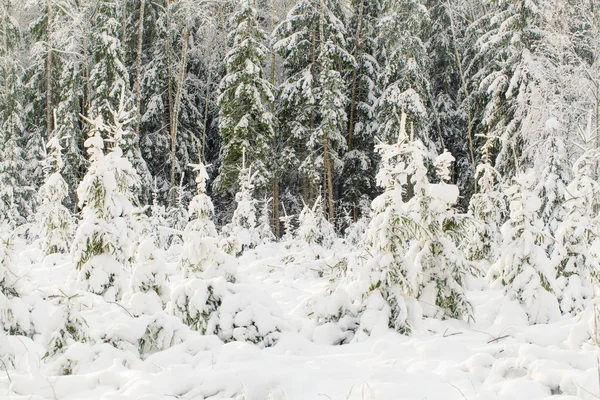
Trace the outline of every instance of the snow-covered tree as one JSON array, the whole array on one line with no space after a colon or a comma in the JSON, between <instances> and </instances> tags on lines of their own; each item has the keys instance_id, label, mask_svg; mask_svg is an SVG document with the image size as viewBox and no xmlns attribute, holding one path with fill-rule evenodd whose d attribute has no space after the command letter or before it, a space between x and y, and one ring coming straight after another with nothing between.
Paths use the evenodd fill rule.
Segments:
<instances>
[{"instance_id":1,"label":"snow-covered tree","mask_svg":"<svg viewBox=\"0 0 600 400\"><path fill-rule=\"evenodd\" d=\"M369 226L368 241L369 252L374 258L368 263L372 271L372 288L379 291L391 308L390 326L403 333L408 333L424 311L428 316L456 318L473 315L465 293L465 277L471 273L470 267L457 244L466 236L465 218L460 216L453 208L458 196L458 188L443 181L448 178L449 164L454 158L446 152L437 157L434 163L437 176L442 182L435 184L429 182L425 158L428 152L422 142L406 135L406 113L402 113L400 120L400 133L398 142L391 144L380 143L376 148L382 158L380 171L377 176L378 183L385 191L372 202L373 218ZM407 196L407 187L412 186L412 197ZM417 299L424 305L419 305Z\"/></svg>"},{"instance_id":2,"label":"snow-covered tree","mask_svg":"<svg viewBox=\"0 0 600 400\"><path fill-rule=\"evenodd\" d=\"M243 160L241 169L238 176L240 181L238 185L239 189L235 196L235 200L237 204L230 224L226 225L223 229L224 234L237 238L242 250L255 247L258 243L260 239L257 227L257 220L256 211L257 201L253 198L254 186L254 180L258 173L252 173L250 166L246 169L245 160Z\"/></svg>"},{"instance_id":3,"label":"snow-covered tree","mask_svg":"<svg viewBox=\"0 0 600 400\"><path fill-rule=\"evenodd\" d=\"M206 186L208 179L206 168L203 164L195 165L197 191L189 206L189 214L192 219L185 228L184 235L184 244L179 265L185 276L194 276L199 275L207 278L211 277L222 276L234 281L235 267L234 260L219 247L219 239L215 225L212 220L214 212L214 207L210 198L206 193Z\"/></svg>"},{"instance_id":4,"label":"snow-covered tree","mask_svg":"<svg viewBox=\"0 0 600 400\"><path fill-rule=\"evenodd\" d=\"M500 232L500 228L505 219L506 209L506 204L505 197L502 190L502 177L495 168L488 163L483 163L478 166L476 175L478 191L471 198L469 205L469 214L474 218L475 222L472 228L471 236L468 242L467 253L470 260L475 261L484 260L489 264L493 264L497 259L499 255L502 242L502 236Z\"/></svg>"},{"instance_id":5,"label":"snow-covered tree","mask_svg":"<svg viewBox=\"0 0 600 400\"><path fill-rule=\"evenodd\" d=\"M555 228L554 234L555 242L552 255L552 263L556 269L557 282L559 289L558 295L561 309L564 313L578 313L584 310L593 295L592 283L597 281L600 264L600 221L597 214L597 208L600 203L600 185L598 184L596 170L599 156L597 150L588 150L576 161L573 170L573 180L566 186L564 207L566 214Z\"/></svg>"},{"instance_id":6,"label":"snow-covered tree","mask_svg":"<svg viewBox=\"0 0 600 400\"><path fill-rule=\"evenodd\" d=\"M130 113L124 110L123 94L118 111L110 110L113 120L107 125L100 114L92 121L88 121L92 126L85 144L89 155L90 166L77 191L82 220L77 230L71 252L74 265L80 272L79 276L85 288L94 293L108 296L112 298L121 296L125 287L125 266L129 264L133 254L134 235L132 213L133 189L138 183L137 175L130 162L124 158L121 146L125 137L129 132L122 130L130 118ZM108 154L104 153L105 142L111 143L111 148ZM108 135L107 140L103 139L102 134Z\"/></svg>"},{"instance_id":7,"label":"snow-covered tree","mask_svg":"<svg viewBox=\"0 0 600 400\"><path fill-rule=\"evenodd\" d=\"M219 124L221 132L222 144L219 174L214 184L218 190L227 191L237 188L239 168L244 153L248 163L253 165L256 172L255 185L257 189L265 189L271 182L271 172L267 167L270 142L274 134L274 117L269 107L274 100L272 84L264 77L262 63L268 51L264 43L266 37L257 19L256 10L250 0L242 0L240 10L233 15L231 23L234 27L229 37L232 46L227 56L227 73L221 81L219 98L220 116Z\"/></svg>"},{"instance_id":8,"label":"snow-covered tree","mask_svg":"<svg viewBox=\"0 0 600 400\"><path fill-rule=\"evenodd\" d=\"M530 323L546 323L554 319L560 314L556 294L556 273L549 260L546 253L546 248L549 238L543 228L543 224L538 213L541 205L541 201L533 190L533 186L536 178L534 171L530 170L516 177L515 183L505 191L510 200L510 217L502 227L503 244L500 257L488 271L488 278L494 286L504 287L506 294L512 299L519 301L528 315Z\"/></svg>"},{"instance_id":9,"label":"snow-covered tree","mask_svg":"<svg viewBox=\"0 0 600 400\"><path fill-rule=\"evenodd\" d=\"M325 247L330 247L337 237L334 227L325 216L321 197L319 196L312 207L305 205L298 218L298 227L296 233L297 238L309 245L319 244Z\"/></svg>"},{"instance_id":10,"label":"snow-covered tree","mask_svg":"<svg viewBox=\"0 0 600 400\"><path fill-rule=\"evenodd\" d=\"M422 5L420 0L387 0L384 5L385 15L381 20L380 33L378 39L384 56L379 82L381 92L376 105L376 119L378 126L378 134L390 142L395 139L400 128L398 119L395 110L404 110L412 121L418 138L424 140L428 138L426 133L428 126L426 103L429 91L428 58L426 48L421 38L424 22L428 19L427 9Z\"/></svg>"},{"instance_id":11,"label":"snow-covered tree","mask_svg":"<svg viewBox=\"0 0 600 400\"><path fill-rule=\"evenodd\" d=\"M340 2L336 0L302 0L297 3L273 32L274 49L283 58L286 80L280 87L278 114L282 127L281 133L286 166L290 172L289 178L296 179L299 173L302 183L302 195L305 202L313 203L318 194L318 188L321 182L326 194L326 208L330 221L333 214L333 206L332 197L334 174L339 173L343 167L341 160L346 147L345 132L347 96L342 79L343 72L356 63L348 51L347 34L343 19Z\"/></svg>"},{"instance_id":12,"label":"snow-covered tree","mask_svg":"<svg viewBox=\"0 0 600 400\"><path fill-rule=\"evenodd\" d=\"M258 221L257 230L261 245L275 241L276 239L271 227L271 210L270 203L272 202L272 198L263 200Z\"/></svg>"},{"instance_id":13,"label":"snow-covered tree","mask_svg":"<svg viewBox=\"0 0 600 400\"><path fill-rule=\"evenodd\" d=\"M46 179L44 184L40 189L39 194L42 201L37 213L37 218L41 228L42 249L46 254L61 253L66 254L69 250L70 242L73 229L73 223L70 211L63 205L68 196L68 188L67 184L62 176L62 172L64 165L62 157L62 147L60 143L61 139L57 134L47 143L47 151L45 163L46 173Z\"/></svg>"}]
</instances>

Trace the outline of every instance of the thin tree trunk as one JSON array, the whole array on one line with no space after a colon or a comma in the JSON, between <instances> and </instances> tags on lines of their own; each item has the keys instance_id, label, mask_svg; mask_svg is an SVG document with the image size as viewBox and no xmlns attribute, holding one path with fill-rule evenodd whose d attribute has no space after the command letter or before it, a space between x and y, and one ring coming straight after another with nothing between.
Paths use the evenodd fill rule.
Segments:
<instances>
[{"instance_id":1,"label":"thin tree trunk","mask_svg":"<svg viewBox=\"0 0 600 400\"><path fill-rule=\"evenodd\" d=\"M352 92L351 97L350 116L349 120L348 143L348 151L351 151L353 147L353 137L355 125L355 118L356 104L357 90L358 66L353 70L352 81ZM359 8L358 25L357 31L355 39L355 43L354 56L357 57L360 47L360 43L363 18L364 8L364 0L361 0Z\"/></svg>"},{"instance_id":2,"label":"thin tree trunk","mask_svg":"<svg viewBox=\"0 0 600 400\"><path fill-rule=\"evenodd\" d=\"M3 37L3 50L4 62L3 69L5 85L8 79L8 40L7 33L8 35L7 28L7 13L6 6L3 0L2 5L2 23L3 29L2 27Z\"/></svg>"},{"instance_id":3,"label":"thin tree trunk","mask_svg":"<svg viewBox=\"0 0 600 400\"><path fill-rule=\"evenodd\" d=\"M127 14L127 0L122 0L121 27L121 46L123 54L123 56L125 56L125 52L126 46L125 48L126 36Z\"/></svg>"},{"instance_id":4,"label":"thin tree trunk","mask_svg":"<svg viewBox=\"0 0 600 400\"><path fill-rule=\"evenodd\" d=\"M333 222L334 214L332 169L329 151L328 135L327 131L323 131L324 166L324 191L327 195L325 203L325 209L328 209L329 222ZM321 54L323 53L324 39L325 41L324 34L325 21L324 14L324 1L320 0L320 40Z\"/></svg>"},{"instance_id":5,"label":"thin tree trunk","mask_svg":"<svg viewBox=\"0 0 600 400\"><path fill-rule=\"evenodd\" d=\"M90 69L88 56L87 51L87 43L86 36L84 33L82 42L83 52L84 68L86 80L86 95L84 101L84 108L83 112L86 117L90 116L91 101L92 89L90 74Z\"/></svg>"},{"instance_id":6,"label":"thin tree trunk","mask_svg":"<svg viewBox=\"0 0 600 400\"><path fill-rule=\"evenodd\" d=\"M456 33L450 0L447 0L448 12L451 24L454 51L459 71L462 86L465 93L465 97L467 104L467 117L468 121L467 130L471 162L474 180L474 192L477 193L478 189L476 173L477 167L475 157L472 130L473 132L473 121L471 105L471 99L469 90L464 73L462 63L456 42Z\"/></svg>"},{"instance_id":7,"label":"thin tree trunk","mask_svg":"<svg viewBox=\"0 0 600 400\"><path fill-rule=\"evenodd\" d=\"M276 165L273 174L272 196L273 200L273 225L275 229L275 235L278 240L280 236L279 196L278 173L278 169ZM274 47L271 45L271 75L270 73L272 87L275 88L275 70L276 60ZM273 31L275 27L275 0L272 0L271 7L271 31ZM272 139L274 153L277 148L277 139L276 135ZM275 114L275 104L274 101L271 105L272 114ZM273 156L274 161L278 159Z\"/></svg>"},{"instance_id":8,"label":"thin tree trunk","mask_svg":"<svg viewBox=\"0 0 600 400\"><path fill-rule=\"evenodd\" d=\"M209 92L210 86L210 82L212 78L212 72L209 66L208 70L208 74L206 83L205 98L204 117L202 141L201 154L202 163L206 163L205 152L206 142L206 138L208 126L208 119L210 91Z\"/></svg>"},{"instance_id":9,"label":"thin tree trunk","mask_svg":"<svg viewBox=\"0 0 600 400\"><path fill-rule=\"evenodd\" d=\"M51 37L52 25L51 27L52 19L52 4L51 0L46 0L47 8L47 12L46 33L48 42L48 46L46 60L46 109L46 137L49 138L53 129L52 95L52 85L51 81L52 77L52 49L51 44L52 42Z\"/></svg>"},{"instance_id":10,"label":"thin tree trunk","mask_svg":"<svg viewBox=\"0 0 600 400\"><path fill-rule=\"evenodd\" d=\"M136 76L135 85L136 107L137 112L136 119L135 136L139 141L140 135L140 129L142 113L141 106L141 64L142 54L143 32L144 18L145 0L140 0L139 22L138 29L138 38L136 60Z\"/></svg>"},{"instance_id":11,"label":"thin tree trunk","mask_svg":"<svg viewBox=\"0 0 600 400\"><path fill-rule=\"evenodd\" d=\"M187 43L189 39L189 27L186 25L183 31L182 38L182 46L180 63L177 84L177 89L174 101L174 110L172 111L171 132L171 186L174 189L175 175L176 144L178 117L179 107L182 93L184 76L186 65L187 47ZM173 191L173 204L175 204L177 199L175 189Z\"/></svg>"}]
</instances>

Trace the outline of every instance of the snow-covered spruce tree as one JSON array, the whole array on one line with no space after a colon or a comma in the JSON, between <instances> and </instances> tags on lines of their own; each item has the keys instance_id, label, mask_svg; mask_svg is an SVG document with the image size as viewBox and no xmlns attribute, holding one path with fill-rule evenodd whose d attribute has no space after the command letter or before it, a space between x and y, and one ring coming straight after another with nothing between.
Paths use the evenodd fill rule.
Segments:
<instances>
[{"instance_id":1,"label":"snow-covered spruce tree","mask_svg":"<svg viewBox=\"0 0 600 400\"><path fill-rule=\"evenodd\" d=\"M124 126L130 120L130 113L124 110L124 97L122 94L120 106L117 111L111 110L113 121L107 125L100 114L93 121L87 120L92 126L85 144L88 150L90 165L88 171L77 190L82 220L77 230L71 252L73 263L79 271L79 278L85 290L114 299L121 296L125 287L125 266L128 265L133 255L133 245L135 241L132 215L133 187L138 184L137 175L130 162L124 158L121 146L125 136L130 133L123 130ZM105 142L111 143L110 152L105 155L104 150ZM102 134L108 135L108 141L103 139Z\"/></svg>"},{"instance_id":2,"label":"snow-covered spruce tree","mask_svg":"<svg viewBox=\"0 0 600 400\"><path fill-rule=\"evenodd\" d=\"M491 153L492 140L489 136L484 143L482 150L483 155L482 160L476 171L476 175L478 192L473 195L470 200L468 212L474 219L466 250L468 257L471 261L482 261L489 265L493 264L497 259L500 253L502 242L502 237L500 229L507 216L506 198L503 192L502 177L498 171L492 166Z\"/></svg>"},{"instance_id":3,"label":"snow-covered spruce tree","mask_svg":"<svg viewBox=\"0 0 600 400\"><path fill-rule=\"evenodd\" d=\"M341 133L345 130L346 117L345 110L347 104L346 91L341 80L342 72L356 63L348 51L347 33L342 20L343 16L339 0L301 0L290 10L285 19L273 31L274 50L282 57L286 80L280 87L278 106L278 118L281 123L282 153L286 155L286 164L289 175L284 177L292 181L299 179L303 182L301 189L304 202L312 204L318 195L319 184L323 183L326 195L328 216L333 209L329 180L333 180L333 174L340 171L343 166L341 162L342 153L346 147L345 139Z\"/></svg>"},{"instance_id":4,"label":"snow-covered spruce tree","mask_svg":"<svg viewBox=\"0 0 600 400\"><path fill-rule=\"evenodd\" d=\"M92 90L90 106L94 113L102 115L105 121L112 119L112 110L126 106L130 108L133 106L133 95L130 88L130 79L125 60L125 43L121 43L125 26L121 26L123 11L120 6L128 3L112 0L99 0L93 15L95 25L91 31L91 46L93 53L93 63L90 68L89 84ZM135 189L149 191L152 181L151 176L146 163L142 157L138 142L133 131L134 114L130 111L131 117L121 122L130 133L123 137L120 146L125 157L130 161L137 172L139 181L144 185L142 189L139 184ZM143 192L144 197L148 194Z\"/></svg>"},{"instance_id":5,"label":"snow-covered spruce tree","mask_svg":"<svg viewBox=\"0 0 600 400\"><path fill-rule=\"evenodd\" d=\"M37 219L41 229L40 230L42 242L41 245L45 254L61 253L65 254L68 253L73 229L73 219L69 210L63 205L68 196L68 188L67 184L62 176L63 165L62 153L61 138L57 132L54 137L47 143L47 152L44 166L46 170L46 179L44 185L40 188L39 193L41 200L41 204L37 212Z\"/></svg>"},{"instance_id":6,"label":"snow-covered spruce tree","mask_svg":"<svg viewBox=\"0 0 600 400\"><path fill-rule=\"evenodd\" d=\"M547 158L543 164L543 168L539 176L539 180L535 188L537 195L542 201L541 207L539 211L540 217L544 224L544 228L550 237L554 237L556 230L562 221L565 219L567 212L565 208L566 190L569 180L568 156L563 139L558 133L553 132L548 139ZM549 241L547 249L548 256L552 254L554 247L554 241Z\"/></svg>"},{"instance_id":7,"label":"snow-covered spruce tree","mask_svg":"<svg viewBox=\"0 0 600 400\"><path fill-rule=\"evenodd\" d=\"M477 168L476 180L478 178L478 192L472 196L469 205L469 214L475 219L470 239L467 246L467 253L470 260L475 261L484 260L491 265L497 260L502 243L502 236L500 232L500 228L505 218L506 208L505 196L502 191L502 180L500 175L493 166L488 163L482 163Z\"/></svg>"},{"instance_id":8,"label":"snow-covered spruce tree","mask_svg":"<svg viewBox=\"0 0 600 400\"><path fill-rule=\"evenodd\" d=\"M368 234L368 248L373 257L369 264L372 271L372 291L378 291L390 306L389 326L403 333L409 333L413 325L417 323L423 310L428 316L455 318L472 315L471 307L465 296L465 277L472 272L457 244L466 234L464 217L459 216L452 207L458 196L458 187L442 182L448 178L448 167L453 158L447 151L435 159L437 177L443 181L435 185L429 182L425 158L428 152L420 140L407 137L405 127L407 115L403 112L400 122L400 135L397 143L389 144L380 143L376 148L382 158L381 167L377 177L379 185L384 188L384 193L373 201L373 215ZM413 186L413 196L407 199L406 191L408 184Z\"/></svg>"},{"instance_id":9,"label":"snow-covered spruce tree","mask_svg":"<svg viewBox=\"0 0 600 400\"><path fill-rule=\"evenodd\" d=\"M578 313L584 310L593 295L593 283L598 282L598 273L600 266L600 221L597 215L597 208L600 203L600 184L598 184L596 171L599 155L597 150L588 150L576 161L573 167L573 181L566 187L564 204L566 215L555 228L554 236L555 240L552 256L552 263L556 269L560 306L563 313Z\"/></svg>"},{"instance_id":10,"label":"snow-covered spruce tree","mask_svg":"<svg viewBox=\"0 0 600 400\"><path fill-rule=\"evenodd\" d=\"M323 205L321 196L319 196L312 207L305 205L298 218L299 224L296 233L296 237L303 242L309 245L319 244L325 247L331 247L337 237L334 227L324 215Z\"/></svg>"},{"instance_id":11,"label":"snow-covered spruce tree","mask_svg":"<svg viewBox=\"0 0 600 400\"><path fill-rule=\"evenodd\" d=\"M163 229L168 226L165 207L158 201L158 191L156 185L156 179L152 191L152 202L150 206L150 214L149 218L150 234L153 239L155 247L159 249L166 249L168 246L168 238L167 234Z\"/></svg>"},{"instance_id":12,"label":"snow-covered spruce tree","mask_svg":"<svg viewBox=\"0 0 600 400\"><path fill-rule=\"evenodd\" d=\"M546 323L554 319L560 314L556 293L556 272L552 266L546 254L546 249L548 238L538 213L542 203L532 188L536 178L534 171L530 170L517 176L513 185L505 191L510 200L510 217L502 227L503 244L500 257L488 271L488 278L494 287L503 287L509 297L520 302L529 317L531 323Z\"/></svg>"},{"instance_id":13,"label":"snow-covered spruce tree","mask_svg":"<svg viewBox=\"0 0 600 400\"><path fill-rule=\"evenodd\" d=\"M206 182L209 177L203 164L193 166L197 173L197 194L190 204L190 214L197 217L186 226L184 247L179 267L184 270L184 280L173 290L168 308L172 314L179 318L192 329L205 334L216 334L222 341L243 340L265 346L269 346L275 343L282 329L282 322L278 316L277 308L273 300L261 294L247 291L243 286L235 284L236 265L235 258L225 253L219 246L216 230L211 218L213 213L213 205L206 192Z\"/></svg>"},{"instance_id":14,"label":"snow-covered spruce tree","mask_svg":"<svg viewBox=\"0 0 600 400\"><path fill-rule=\"evenodd\" d=\"M29 169L26 160L25 148L26 138L23 134L24 130L24 92L23 71L18 54L20 50L21 40L20 31L12 14L13 2L4 1L0 6L2 14L2 47L0 53L0 61L2 65L0 75L0 140L0 223L7 224L14 228L25 223L28 216L32 214L33 208L33 196L35 190L27 179L26 173Z\"/></svg>"},{"instance_id":15,"label":"snow-covered spruce tree","mask_svg":"<svg viewBox=\"0 0 600 400\"><path fill-rule=\"evenodd\" d=\"M185 276L200 276L207 278L222 276L230 280L235 280L235 266L230 256L223 252L219 245L219 239L215 225L212 220L214 212L214 207L210 198L206 193L206 186L208 179L206 168L203 164L198 164L193 166L197 175L196 179L197 189L196 195L192 199L189 205L189 214L192 219L185 228L184 235L184 244L179 265Z\"/></svg>"},{"instance_id":16,"label":"snow-covered spruce tree","mask_svg":"<svg viewBox=\"0 0 600 400\"><path fill-rule=\"evenodd\" d=\"M372 194L376 186L375 182L376 166L374 150L374 139L376 130L375 111L374 107L376 99L379 94L378 77L381 67L378 61L379 45L377 38L379 31L378 22L382 15L383 7L380 0L352 0L353 13L348 24L348 32L352 39L349 43L351 53L356 61L356 65L349 74L350 78L349 96L350 104L348 116L348 130L347 149L343 158L344 170L342 175L343 183L343 195L344 207L349 210L353 222L357 222L359 217L369 217L360 213L365 210L360 204L364 198Z\"/></svg>"},{"instance_id":17,"label":"snow-covered spruce tree","mask_svg":"<svg viewBox=\"0 0 600 400\"><path fill-rule=\"evenodd\" d=\"M407 114L414 127L417 137L424 141L428 138L428 123L426 105L427 96L429 92L428 59L426 47L420 36L422 32L424 22L428 19L427 9L422 5L420 0L386 0L384 6L384 16L380 23L380 30L378 39L383 58L380 62L382 67L378 82L382 92L377 100L376 109L376 119L378 126L378 134L390 143L395 139L399 130L399 120L394 110L403 109Z\"/></svg>"},{"instance_id":18,"label":"snow-covered spruce tree","mask_svg":"<svg viewBox=\"0 0 600 400\"><path fill-rule=\"evenodd\" d=\"M262 204L258 220L258 224L257 228L259 239L261 244L265 244L267 243L274 242L276 239L271 227L271 206L272 198L262 200Z\"/></svg>"},{"instance_id":19,"label":"snow-covered spruce tree","mask_svg":"<svg viewBox=\"0 0 600 400\"><path fill-rule=\"evenodd\" d=\"M266 37L257 19L256 11L250 0L242 0L239 11L233 15L231 24L235 27L228 37L232 48L227 55L227 73L223 78L220 85L219 108L219 124L222 140L222 144L219 174L214 184L219 191L235 193L239 180L238 176L240 164L244 153L256 172L255 185L257 190L266 189L271 183L271 173L267 168L267 160L271 138L274 134L274 118L268 106L274 101L272 84L263 76L262 63L268 51L264 44Z\"/></svg>"},{"instance_id":20,"label":"snow-covered spruce tree","mask_svg":"<svg viewBox=\"0 0 600 400\"><path fill-rule=\"evenodd\" d=\"M18 334L20 330L12 308L12 298L19 296L15 286L18 276L15 270L17 259L17 255L14 249L13 233L9 226L4 223L0 223L0 330L6 331L10 334Z\"/></svg>"},{"instance_id":21,"label":"snow-covered spruce tree","mask_svg":"<svg viewBox=\"0 0 600 400\"><path fill-rule=\"evenodd\" d=\"M166 218L167 226L177 232L183 232L189 221L190 217L186 208L187 194L183 182L183 174L179 185L172 189L176 192L174 196L175 202L170 204L166 211ZM171 236L170 244L181 244L182 238L178 233Z\"/></svg>"},{"instance_id":22,"label":"snow-covered spruce tree","mask_svg":"<svg viewBox=\"0 0 600 400\"><path fill-rule=\"evenodd\" d=\"M250 167L247 168L245 164L245 153L242 156L242 167L238 176L239 181L238 185L239 189L235 196L235 200L237 205L230 223L223 228L223 234L236 238L240 246L240 251L255 247L258 243L260 239L257 227L256 207L257 203L253 196L254 188L254 180L258 172L252 173Z\"/></svg>"}]
</instances>

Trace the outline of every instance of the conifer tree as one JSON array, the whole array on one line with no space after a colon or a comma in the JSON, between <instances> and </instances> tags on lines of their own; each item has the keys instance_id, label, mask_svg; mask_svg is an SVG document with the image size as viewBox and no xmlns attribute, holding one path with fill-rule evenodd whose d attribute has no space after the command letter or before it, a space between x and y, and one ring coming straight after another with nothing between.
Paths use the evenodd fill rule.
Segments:
<instances>
[{"instance_id":1,"label":"conifer tree","mask_svg":"<svg viewBox=\"0 0 600 400\"><path fill-rule=\"evenodd\" d=\"M363 209L360 205L361 201L367 201L376 188L375 180L376 166L374 148L374 140L376 129L375 112L374 105L379 94L378 77L381 67L378 59L380 50L378 41L379 27L378 23L383 13L381 1L353 0L353 12L350 20L348 31L352 38L349 46L356 61L356 66L352 69L349 94L350 105L348 119L347 151L344 155L343 162L344 166L343 177L343 195L345 207L349 208L353 222L357 221Z\"/></svg>"},{"instance_id":2,"label":"conifer tree","mask_svg":"<svg viewBox=\"0 0 600 400\"><path fill-rule=\"evenodd\" d=\"M593 284L598 278L598 269L600 265L599 253L600 237L600 223L596 212L600 199L600 186L597 181L595 173L599 154L595 149L586 151L575 163L573 170L573 179L565 191L565 216L555 228L554 234L555 242L552 255L552 263L556 270L557 281L559 289L558 295L561 309L563 313L578 313L584 310L593 295Z\"/></svg>"},{"instance_id":3,"label":"conifer tree","mask_svg":"<svg viewBox=\"0 0 600 400\"><path fill-rule=\"evenodd\" d=\"M542 203L533 190L533 186L535 179L535 173L531 170L516 177L515 183L505 192L510 199L510 216L507 222L502 227L503 244L500 259L489 269L488 278L493 284L503 287L509 297L520 302L529 317L530 323L546 323L554 319L560 314L556 294L556 274L546 254L546 247L549 239L544 230L538 212Z\"/></svg>"},{"instance_id":4,"label":"conifer tree","mask_svg":"<svg viewBox=\"0 0 600 400\"><path fill-rule=\"evenodd\" d=\"M214 207L210 198L206 193L206 186L208 179L208 174L206 168L203 164L195 164L194 168L196 175L197 193L192 199L189 206L189 214L192 219L185 228L184 235L184 244L179 265L185 276L200 275L207 278L218 276L234 279L232 261L228 255L223 252L219 246L219 240L215 225L212 220L214 212Z\"/></svg>"},{"instance_id":5,"label":"conifer tree","mask_svg":"<svg viewBox=\"0 0 600 400\"><path fill-rule=\"evenodd\" d=\"M356 64L349 52L340 4L337 0L301 0L290 10L285 20L276 27L273 33L275 50L282 57L286 78L280 89L278 117L284 127L281 133L288 170L294 172L285 178L293 180L300 178L303 202L312 204L318 196L318 185L323 186L328 219L332 218L334 209L333 186L337 179L333 176L343 169L342 157L346 147L346 141L343 133L346 129L347 117L345 112L348 101L341 77L346 70Z\"/></svg>"},{"instance_id":6,"label":"conifer tree","mask_svg":"<svg viewBox=\"0 0 600 400\"><path fill-rule=\"evenodd\" d=\"M379 79L381 94L377 101L376 110L376 118L380 136L391 142L396 138L400 128L398 119L394 110L404 110L412 122L417 137L423 140L428 139L427 98L430 88L428 69L429 62L425 45L421 38L424 22L428 19L427 9L422 6L420 0L389 0L384 3L385 17L381 20L380 34L378 38L384 58L379 62L383 65Z\"/></svg>"},{"instance_id":7,"label":"conifer tree","mask_svg":"<svg viewBox=\"0 0 600 400\"><path fill-rule=\"evenodd\" d=\"M0 144L0 219L2 223L8 224L14 228L25 223L27 218L32 212L34 207L33 194L35 190L30 183L26 181L24 171L29 171L29 166L26 161L25 150L26 141L24 133L24 121L23 117L25 108L24 97L23 69L17 56L20 44L20 32L11 13L12 5L10 1L4 1L1 6L2 40L0 83Z\"/></svg>"},{"instance_id":8,"label":"conifer tree","mask_svg":"<svg viewBox=\"0 0 600 400\"><path fill-rule=\"evenodd\" d=\"M110 111L113 120L106 125L100 113L93 121L87 120L92 126L85 144L88 150L90 166L83 180L77 189L79 205L82 209L82 220L77 230L71 252L73 263L80 272L79 278L85 288L91 292L113 298L122 296L124 288L125 265L128 265L133 255L133 244L136 240L133 225L132 213L134 196L132 190L138 183L137 175L130 162L123 157L122 145L128 132L123 129L131 120L130 112L125 111L124 89L122 90L119 109ZM107 142L111 144L110 152L105 154L104 149ZM106 141L101 135L108 135Z\"/></svg>"},{"instance_id":9,"label":"conifer tree","mask_svg":"<svg viewBox=\"0 0 600 400\"><path fill-rule=\"evenodd\" d=\"M36 215L41 228L42 249L46 254L61 253L66 254L69 250L73 227L71 214L67 208L63 204L68 196L68 187L66 182L62 176L62 171L64 167L62 155L62 147L60 143L61 139L58 132L51 138L47 145L47 152L45 161L46 175L46 179L44 184L40 189L39 193L41 200L41 204Z\"/></svg>"},{"instance_id":10,"label":"conifer tree","mask_svg":"<svg viewBox=\"0 0 600 400\"><path fill-rule=\"evenodd\" d=\"M227 73L223 78L220 85L219 109L222 144L219 174L214 184L221 191L232 191L237 187L239 166L244 152L248 163L253 165L256 172L255 185L257 189L263 189L271 185L271 172L267 167L267 157L269 153L270 141L274 134L274 117L268 106L274 101L272 84L264 76L262 63L268 52L264 42L266 37L257 20L256 10L249 0L243 0L239 11L233 15L231 23L234 27L228 38L232 46L227 56Z\"/></svg>"},{"instance_id":11,"label":"conifer tree","mask_svg":"<svg viewBox=\"0 0 600 400\"><path fill-rule=\"evenodd\" d=\"M255 247L258 243L260 239L257 223L256 209L257 201L253 198L254 184L254 180L257 176L257 172L252 173L251 168L246 166L245 156L243 153L242 167L239 173L238 177L240 181L238 185L239 189L235 196L235 200L237 204L230 224L226 225L223 229L223 233L236 238L242 250Z\"/></svg>"},{"instance_id":12,"label":"conifer tree","mask_svg":"<svg viewBox=\"0 0 600 400\"><path fill-rule=\"evenodd\" d=\"M458 196L458 187L443 182L448 178L449 164L454 159L448 152L443 153L435 159L436 174L442 182L435 184L429 182L425 158L428 152L420 140L406 134L407 113L402 113L400 120L400 135L397 143L389 145L382 143L376 147L382 158L381 167L377 177L379 185L384 188L384 193L373 201L373 218L369 227L368 245L373 258L370 263L373 274L372 287L380 292L391 308L390 326L402 333L410 332L412 323L424 312L429 316L455 318L472 315L471 305L466 299L464 278L472 272L457 244L466 237L465 221L452 207ZM413 197L406 196L406 188L410 183L413 187ZM415 299L420 299L424 306L419 306Z\"/></svg>"}]
</instances>

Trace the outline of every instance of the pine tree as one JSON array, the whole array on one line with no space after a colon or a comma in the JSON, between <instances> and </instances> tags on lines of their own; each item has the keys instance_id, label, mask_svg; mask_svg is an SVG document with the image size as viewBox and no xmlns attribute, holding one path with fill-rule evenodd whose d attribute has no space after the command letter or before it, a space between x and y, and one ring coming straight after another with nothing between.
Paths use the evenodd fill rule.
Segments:
<instances>
[{"instance_id":1,"label":"pine tree","mask_svg":"<svg viewBox=\"0 0 600 400\"><path fill-rule=\"evenodd\" d=\"M503 287L509 297L520 302L528 315L530 323L546 323L556 318L559 314L559 310L556 295L556 272L552 267L546 253L546 246L549 239L544 231L542 222L539 217L538 211L542 203L532 189L535 178L535 174L532 170L520 175L512 186L505 191L510 200L510 217L502 228L502 235L504 240L500 257L488 273L488 278L493 284Z\"/></svg>"},{"instance_id":2,"label":"pine tree","mask_svg":"<svg viewBox=\"0 0 600 400\"><path fill-rule=\"evenodd\" d=\"M222 141L219 175L214 184L219 191L231 191L237 187L238 175L242 154L246 154L248 163L253 165L256 172L255 185L257 189L266 189L271 183L271 173L267 168L267 157L269 153L270 141L274 134L274 117L268 107L274 100L271 83L263 76L262 63L268 51L263 42L267 39L257 20L256 10L248 0L243 0L239 11L234 14L231 22L235 27L229 37L232 47L227 56L227 73L221 81L219 103L220 126Z\"/></svg>"},{"instance_id":3,"label":"pine tree","mask_svg":"<svg viewBox=\"0 0 600 400\"><path fill-rule=\"evenodd\" d=\"M44 185L40 188L39 195L42 200L39 208L37 212L37 218L41 228L42 249L46 254L61 253L66 254L69 250L73 226L72 216L68 209L63 204L68 196L68 187L66 182L62 176L62 171L64 167L62 156L62 148L60 143L61 139L60 135L57 131L54 137L51 138L47 145L50 153L46 155L45 165L46 171L46 179Z\"/></svg>"},{"instance_id":4,"label":"pine tree","mask_svg":"<svg viewBox=\"0 0 600 400\"><path fill-rule=\"evenodd\" d=\"M77 230L71 252L73 263L80 272L79 276L84 288L94 293L114 298L122 295L124 288L125 265L128 265L132 256L132 245L135 241L132 215L132 202L134 198L132 190L138 183L137 175L130 162L124 158L121 146L128 132L123 129L131 119L130 112L125 112L124 89L121 93L120 108L116 111L110 110L113 121L105 125L102 115L98 115L94 121L87 120L93 126L85 143L88 150L90 165L86 175L77 190L82 220ZM112 147L108 155L104 153L105 142L110 142ZM103 139L102 134L108 135L107 141Z\"/></svg>"}]
</instances>

